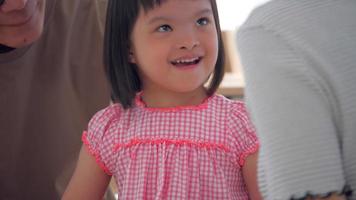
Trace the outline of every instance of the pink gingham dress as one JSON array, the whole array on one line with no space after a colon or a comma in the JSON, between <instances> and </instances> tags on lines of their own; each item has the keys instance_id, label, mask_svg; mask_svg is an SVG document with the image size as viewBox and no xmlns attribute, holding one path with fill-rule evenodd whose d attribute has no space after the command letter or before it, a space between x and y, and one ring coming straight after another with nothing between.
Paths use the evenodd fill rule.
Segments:
<instances>
[{"instance_id":1,"label":"pink gingham dress","mask_svg":"<svg viewBox=\"0 0 356 200\"><path fill-rule=\"evenodd\" d=\"M258 149L258 141L256 137L254 128L251 124L243 103L230 100L220 95L215 94L207 98L200 105L183 107L167 108L147 108L138 94L135 100L135 107L125 110L118 104L113 104L95 114L89 123L88 130L83 133L83 141L91 154L95 157L97 162L106 173L114 176L118 187L118 193L119 199L195 199L214 200L218 199L231 200L244 200L249 198L242 175L242 167L247 156Z\"/></svg>"}]
</instances>

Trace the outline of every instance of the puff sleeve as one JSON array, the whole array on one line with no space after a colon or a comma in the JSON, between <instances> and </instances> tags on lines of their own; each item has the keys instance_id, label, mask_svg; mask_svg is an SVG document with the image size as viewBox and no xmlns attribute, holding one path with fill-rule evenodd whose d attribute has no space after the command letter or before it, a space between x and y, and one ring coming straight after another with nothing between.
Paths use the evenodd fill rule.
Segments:
<instances>
[{"instance_id":1,"label":"puff sleeve","mask_svg":"<svg viewBox=\"0 0 356 200\"><path fill-rule=\"evenodd\" d=\"M109 175L112 175L115 170L115 160L113 148L114 148L115 136L114 125L119 116L120 111L116 106L112 105L96 113L89 122L87 131L83 131L82 140L84 144L87 148L89 152L95 159L98 164L103 170L103 171Z\"/></svg>"},{"instance_id":2,"label":"puff sleeve","mask_svg":"<svg viewBox=\"0 0 356 200\"><path fill-rule=\"evenodd\" d=\"M231 114L228 121L228 126L229 132L234 142L234 146L237 146L235 153L238 162L241 167L245 164L245 159L251 154L254 153L258 150L259 144L258 139L256 135L254 126L250 121L249 116L246 110L245 106L243 102L233 102L231 110Z\"/></svg>"}]
</instances>

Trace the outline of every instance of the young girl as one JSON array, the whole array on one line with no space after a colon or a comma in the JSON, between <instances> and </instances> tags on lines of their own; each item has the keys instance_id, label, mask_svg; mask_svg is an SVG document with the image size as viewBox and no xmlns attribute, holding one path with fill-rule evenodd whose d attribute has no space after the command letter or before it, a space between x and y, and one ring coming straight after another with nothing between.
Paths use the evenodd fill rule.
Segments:
<instances>
[{"instance_id":1,"label":"young girl","mask_svg":"<svg viewBox=\"0 0 356 200\"><path fill-rule=\"evenodd\" d=\"M215 0L110 0L108 8L105 51L105 60L115 103L100 111L91 120L87 130L83 135L84 146L81 151L76 170L62 199L101 199L110 179L114 175L118 188L118 199L260 199L256 181L256 154L258 147L258 142L243 103L229 100L215 93L224 73L223 64L224 55ZM208 88L203 87L209 78L211 83Z\"/></svg>"}]
</instances>

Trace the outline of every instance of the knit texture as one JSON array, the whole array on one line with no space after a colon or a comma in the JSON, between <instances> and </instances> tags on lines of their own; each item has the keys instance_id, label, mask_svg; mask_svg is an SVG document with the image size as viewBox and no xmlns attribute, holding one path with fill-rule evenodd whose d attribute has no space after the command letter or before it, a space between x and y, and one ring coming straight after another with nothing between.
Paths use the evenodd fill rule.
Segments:
<instances>
[{"instance_id":1,"label":"knit texture","mask_svg":"<svg viewBox=\"0 0 356 200\"><path fill-rule=\"evenodd\" d=\"M260 187L266 199L286 199L303 197L308 192L315 194L325 194L331 191L341 191L345 185L350 185L352 189L356 190L356 0L300 0L296 1L288 0L274 0L254 10L246 22L239 30L237 38L246 80L246 101L258 134L261 144L259 160L259 181ZM351 199L356 199L355 194Z\"/></svg>"}]
</instances>

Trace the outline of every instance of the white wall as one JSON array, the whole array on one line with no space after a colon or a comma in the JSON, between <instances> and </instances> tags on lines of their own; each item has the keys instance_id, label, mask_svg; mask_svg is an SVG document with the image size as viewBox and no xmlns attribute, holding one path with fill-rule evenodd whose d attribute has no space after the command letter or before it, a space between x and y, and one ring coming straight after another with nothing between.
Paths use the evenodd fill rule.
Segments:
<instances>
[{"instance_id":1,"label":"white wall","mask_svg":"<svg viewBox=\"0 0 356 200\"><path fill-rule=\"evenodd\" d=\"M250 13L255 7L264 3L268 1L269 0L216 0L218 5L218 9L220 18L220 23L222 30L234 30L244 22Z\"/></svg>"}]
</instances>

